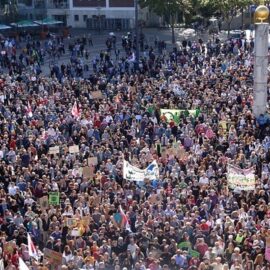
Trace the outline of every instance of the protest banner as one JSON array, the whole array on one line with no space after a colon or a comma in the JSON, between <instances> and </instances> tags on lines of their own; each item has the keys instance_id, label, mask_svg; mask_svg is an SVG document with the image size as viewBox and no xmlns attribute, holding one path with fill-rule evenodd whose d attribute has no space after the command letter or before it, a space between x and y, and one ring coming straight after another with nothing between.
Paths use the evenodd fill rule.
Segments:
<instances>
[{"instance_id":1,"label":"protest banner","mask_svg":"<svg viewBox=\"0 0 270 270\"><path fill-rule=\"evenodd\" d=\"M58 146L53 146L55 147L50 147L49 150L49 154L59 154L60 152L60 147Z\"/></svg>"},{"instance_id":2,"label":"protest banner","mask_svg":"<svg viewBox=\"0 0 270 270\"><path fill-rule=\"evenodd\" d=\"M183 113L184 115L185 116L189 116L189 115L196 118L197 117L198 117L200 113L200 109L193 110L189 110L173 109L161 109L160 111L161 117L163 114L166 118L166 121L169 122L172 120L177 124L179 124L180 120L180 117Z\"/></svg>"},{"instance_id":3,"label":"protest banner","mask_svg":"<svg viewBox=\"0 0 270 270\"><path fill-rule=\"evenodd\" d=\"M41 208L41 210L45 210L48 209L49 205L48 196L44 196L39 199L39 203Z\"/></svg>"},{"instance_id":4,"label":"protest banner","mask_svg":"<svg viewBox=\"0 0 270 270\"><path fill-rule=\"evenodd\" d=\"M82 173L83 177L87 178L88 180L91 176L91 167L89 166L84 166L86 167L82 167Z\"/></svg>"},{"instance_id":5,"label":"protest banner","mask_svg":"<svg viewBox=\"0 0 270 270\"><path fill-rule=\"evenodd\" d=\"M78 228L74 228L73 230L72 228L71 235L71 236L75 237L79 237L80 235L79 229Z\"/></svg>"},{"instance_id":6,"label":"protest banner","mask_svg":"<svg viewBox=\"0 0 270 270\"><path fill-rule=\"evenodd\" d=\"M162 117L164 115L166 117L166 121L169 122L172 120L177 124L179 124L180 120L181 110L173 109L161 109L160 112Z\"/></svg>"},{"instance_id":7,"label":"protest banner","mask_svg":"<svg viewBox=\"0 0 270 270\"><path fill-rule=\"evenodd\" d=\"M75 218L67 218L66 223L67 227L69 228L73 228L77 226L77 219Z\"/></svg>"},{"instance_id":8,"label":"protest banner","mask_svg":"<svg viewBox=\"0 0 270 270\"><path fill-rule=\"evenodd\" d=\"M223 120L219 122L219 126L222 130L225 135L227 134L228 128L228 122L224 120Z\"/></svg>"},{"instance_id":9,"label":"protest banner","mask_svg":"<svg viewBox=\"0 0 270 270\"><path fill-rule=\"evenodd\" d=\"M256 185L255 178L254 169L252 168L246 169L242 169L238 167L228 164L227 169L227 179L229 188L234 189L238 188L236 189L247 191L254 190L255 188L255 183Z\"/></svg>"},{"instance_id":10,"label":"protest banner","mask_svg":"<svg viewBox=\"0 0 270 270\"><path fill-rule=\"evenodd\" d=\"M92 165L96 166L98 164L98 160L97 157L89 157L88 160L88 164L89 166Z\"/></svg>"},{"instance_id":11,"label":"protest banner","mask_svg":"<svg viewBox=\"0 0 270 270\"><path fill-rule=\"evenodd\" d=\"M75 146L70 146L69 149L69 153L74 154L79 153L79 146L77 145L73 145Z\"/></svg>"},{"instance_id":12,"label":"protest banner","mask_svg":"<svg viewBox=\"0 0 270 270\"><path fill-rule=\"evenodd\" d=\"M60 203L60 193L58 192L50 192L49 195L49 205L59 205Z\"/></svg>"},{"instance_id":13,"label":"protest banner","mask_svg":"<svg viewBox=\"0 0 270 270\"><path fill-rule=\"evenodd\" d=\"M57 252L53 250L46 248L45 247L43 252L44 254L44 259L45 259L49 262L50 262L51 265L56 266L62 265L62 253Z\"/></svg>"},{"instance_id":14,"label":"protest banner","mask_svg":"<svg viewBox=\"0 0 270 270\"><path fill-rule=\"evenodd\" d=\"M99 90L97 91L95 91L91 92L91 95L93 99L103 99L104 97L101 91Z\"/></svg>"},{"instance_id":15,"label":"protest banner","mask_svg":"<svg viewBox=\"0 0 270 270\"><path fill-rule=\"evenodd\" d=\"M182 242L178 244L178 248L181 249L188 250L192 248L192 246L190 242Z\"/></svg>"},{"instance_id":16,"label":"protest banner","mask_svg":"<svg viewBox=\"0 0 270 270\"><path fill-rule=\"evenodd\" d=\"M158 179L159 177L159 170L158 165L156 161L153 161L147 168L143 170L136 167L132 165L128 162L124 160L123 167L123 178L130 181L144 181L145 179L154 180Z\"/></svg>"},{"instance_id":17,"label":"protest banner","mask_svg":"<svg viewBox=\"0 0 270 270\"><path fill-rule=\"evenodd\" d=\"M190 249L189 251L189 255L193 258L200 258L200 253L198 251Z\"/></svg>"}]
</instances>

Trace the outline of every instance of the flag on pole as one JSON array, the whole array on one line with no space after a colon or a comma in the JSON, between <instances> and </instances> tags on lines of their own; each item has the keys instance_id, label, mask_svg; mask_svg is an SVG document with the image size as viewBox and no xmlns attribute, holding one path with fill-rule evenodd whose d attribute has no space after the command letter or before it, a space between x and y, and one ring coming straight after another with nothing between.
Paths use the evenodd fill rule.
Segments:
<instances>
[{"instance_id":1,"label":"flag on pole","mask_svg":"<svg viewBox=\"0 0 270 270\"><path fill-rule=\"evenodd\" d=\"M30 235L29 234L28 232L27 234L28 244L28 248L29 256L34 258L36 260L40 259L38 257L38 253L36 248L32 240Z\"/></svg>"},{"instance_id":2,"label":"flag on pole","mask_svg":"<svg viewBox=\"0 0 270 270\"><path fill-rule=\"evenodd\" d=\"M120 214L122 217L122 223L124 227L125 225L125 229L130 232L131 232L131 229L129 223L128 218L124 212L121 206L119 208Z\"/></svg>"},{"instance_id":3,"label":"flag on pole","mask_svg":"<svg viewBox=\"0 0 270 270\"><path fill-rule=\"evenodd\" d=\"M19 270L29 270L29 269L25 263L22 259L23 258L19 257Z\"/></svg>"},{"instance_id":4,"label":"flag on pole","mask_svg":"<svg viewBox=\"0 0 270 270\"><path fill-rule=\"evenodd\" d=\"M27 111L27 116L31 118L32 117L33 117L32 109L29 100L28 102L27 109L26 113Z\"/></svg>"},{"instance_id":5,"label":"flag on pole","mask_svg":"<svg viewBox=\"0 0 270 270\"><path fill-rule=\"evenodd\" d=\"M71 114L72 114L74 118L78 119L81 115L81 114L76 101L75 102L72 108Z\"/></svg>"}]
</instances>

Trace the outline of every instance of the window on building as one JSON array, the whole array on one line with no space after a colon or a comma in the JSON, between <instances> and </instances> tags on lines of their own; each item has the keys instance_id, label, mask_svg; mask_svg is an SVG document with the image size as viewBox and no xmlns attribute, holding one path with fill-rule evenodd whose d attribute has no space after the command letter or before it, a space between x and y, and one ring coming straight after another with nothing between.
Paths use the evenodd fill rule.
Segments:
<instances>
[{"instance_id":1,"label":"window on building","mask_svg":"<svg viewBox=\"0 0 270 270\"><path fill-rule=\"evenodd\" d=\"M79 15L74 15L74 21L79 21Z\"/></svg>"},{"instance_id":2,"label":"window on building","mask_svg":"<svg viewBox=\"0 0 270 270\"><path fill-rule=\"evenodd\" d=\"M87 21L88 17L88 15L83 15L83 20L84 22Z\"/></svg>"}]
</instances>

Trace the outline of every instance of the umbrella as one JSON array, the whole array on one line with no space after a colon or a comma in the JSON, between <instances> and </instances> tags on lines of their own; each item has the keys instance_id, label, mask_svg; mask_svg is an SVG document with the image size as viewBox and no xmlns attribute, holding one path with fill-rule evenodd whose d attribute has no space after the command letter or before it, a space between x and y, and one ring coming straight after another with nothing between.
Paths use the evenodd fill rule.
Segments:
<instances>
[{"instance_id":1,"label":"umbrella","mask_svg":"<svg viewBox=\"0 0 270 270\"><path fill-rule=\"evenodd\" d=\"M11 23L12 26L21 28L26 27L35 27L39 26L35 23L29 20L23 20L15 23Z\"/></svg>"},{"instance_id":2,"label":"umbrella","mask_svg":"<svg viewBox=\"0 0 270 270\"><path fill-rule=\"evenodd\" d=\"M64 22L62 21L57 20L50 18L46 18L46 19L34 21L34 23L38 24L39 25L50 25L61 24Z\"/></svg>"},{"instance_id":3,"label":"umbrella","mask_svg":"<svg viewBox=\"0 0 270 270\"><path fill-rule=\"evenodd\" d=\"M116 35L112 32L110 32L109 34L110 36L114 36Z\"/></svg>"},{"instance_id":4,"label":"umbrella","mask_svg":"<svg viewBox=\"0 0 270 270\"><path fill-rule=\"evenodd\" d=\"M0 30L10 29L12 27L2 24L0 24Z\"/></svg>"}]
</instances>

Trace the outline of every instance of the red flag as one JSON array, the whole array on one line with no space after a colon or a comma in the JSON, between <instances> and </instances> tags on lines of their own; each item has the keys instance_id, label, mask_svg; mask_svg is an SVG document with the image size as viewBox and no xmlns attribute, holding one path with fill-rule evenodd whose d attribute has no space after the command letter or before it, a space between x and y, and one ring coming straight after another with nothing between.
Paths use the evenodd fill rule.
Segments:
<instances>
[{"instance_id":1,"label":"red flag","mask_svg":"<svg viewBox=\"0 0 270 270\"><path fill-rule=\"evenodd\" d=\"M81 114L76 101L75 101L74 105L73 105L71 113L74 117L74 118L78 119L81 115Z\"/></svg>"}]
</instances>

